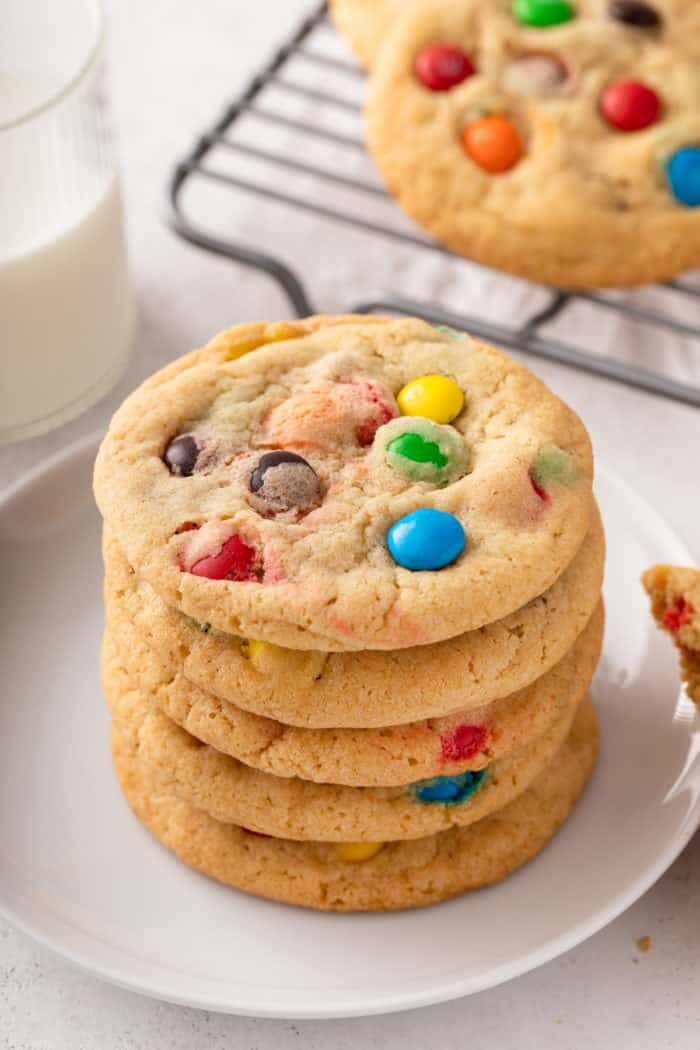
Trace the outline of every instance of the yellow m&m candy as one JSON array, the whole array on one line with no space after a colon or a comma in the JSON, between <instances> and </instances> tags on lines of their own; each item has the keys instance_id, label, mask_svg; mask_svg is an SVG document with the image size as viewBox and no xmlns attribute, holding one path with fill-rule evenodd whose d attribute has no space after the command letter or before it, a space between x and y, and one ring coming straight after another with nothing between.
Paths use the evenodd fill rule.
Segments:
<instances>
[{"instance_id":1,"label":"yellow m&m candy","mask_svg":"<svg viewBox=\"0 0 700 1050\"><path fill-rule=\"evenodd\" d=\"M440 424L448 424L459 415L464 405L464 394L455 381L447 376L437 375L426 375L413 380L404 386L398 395L397 400L400 410L404 415L424 417Z\"/></svg>"},{"instance_id":2,"label":"yellow m&m candy","mask_svg":"<svg viewBox=\"0 0 700 1050\"><path fill-rule=\"evenodd\" d=\"M338 843L334 844L334 849L339 860L352 863L360 863L368 860L380 852L385 843L359 842L361 843Z\"/></svg>"},{"instance_id":3,"label":"yellow m&m candy","mask_svg":"<svg viewBox=\"0 0 700 1050\"><path fill-rule=\"evenodd\" d=\"M255 664L258 662L257 658L267 650L273 647L268 643L253 639L240 639L240 649L245 659L249 660Z\"/></svg>"}]
</instances>

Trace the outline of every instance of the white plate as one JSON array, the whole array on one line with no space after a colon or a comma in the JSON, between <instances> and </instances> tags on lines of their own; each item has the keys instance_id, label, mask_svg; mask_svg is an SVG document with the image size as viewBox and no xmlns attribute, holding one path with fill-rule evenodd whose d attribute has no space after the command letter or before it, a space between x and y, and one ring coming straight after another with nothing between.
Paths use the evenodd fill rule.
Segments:
<instances>
[{"instance_id":1,"label":"white plate","mask_svg":"<svg viewBox=\"0 0 700 1050\"><path fill-rule=\"evenodd\" d=\"M643 568L658 560L690 563L689 553L655 511L608 471L599 471L598 492L608 533L607 639L595 691L603 732L602 761L571 821L537 860L500 885L427 910L372 916L323 915L257 900L223 887L183 867L132 818L115 784L108 752L108 721L98 682L97 658L101 627L99 520L89 492L94 443L69 450L23 482L0 503L0 576L2 591L0 750L0 907L9 920L80 966L115 983L162 999L228 1012L287 1018L350 1016L412 1008L472 993L510 979L566 951L610 922L654 883L688 842L700 821L700 724L692 705L678 693L676 661L671 645L652 626L638 578Z\"/></svg>"}]
</instances>

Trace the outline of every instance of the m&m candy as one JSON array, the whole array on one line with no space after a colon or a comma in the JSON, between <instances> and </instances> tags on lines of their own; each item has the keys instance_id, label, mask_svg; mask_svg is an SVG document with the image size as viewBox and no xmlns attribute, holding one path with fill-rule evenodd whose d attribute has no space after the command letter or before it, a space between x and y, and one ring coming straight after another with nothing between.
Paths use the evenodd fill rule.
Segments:
<instances>
[{"instance_id":1,"label":"m&m candy","mask_svg":"<svg viewBox=\"0 0 700 1050\"><path fill-rule=\"evenodd\" d=\"M313 448L322 451L336 449L345 444L356 443L363 447L371 445L378 429L398 414L392 393L381 383L368 377L356 377L305 388L273 406L266 419L266 443L284 449Z\"/></svg>"},{"instance_id":2,"label":"m&m candy","mask_svg":"<svg viewBox=\"0 0 700 1050\"><path fill-rule=\"evenodd\" d=\"M656 92L644 83L633 80L622 80L610 84L603 93L600 100L600 111L605 120L612 126L621 131L632 132L644 129L654 123L658 118L661 108L661 102Z\"/></svg>"},{"instance_id":3,"label":"m&m candy","mask_svg":"<svg viewBox=\"0 0 700 1050\"><path fill-rule=\"evenodd\" d=\"M257 639L241 638L239 644L241 655L247 660L254 662L259 655L265 651L265 647L269 647L269 643Z\"/></svg>"},{"instance_id":4,"label":"m&m candy","mask_svg":"<svg viewBox=\"0 0 700 1050\"><path fill-rule=\"evenodd\" d=\"M548 482L557 482L563 484L571 484L579 478L579 468L571 454L552 444L548 444L540 447L531 471L532 476L539 484L544 485Z\"/></svg>"},{"instance_id":5,"label":"m&m candy","mask_svg":"<svg viewBox=\"0 0 700 1050\"><path fill-rule=\"evenodd\" d=\"M170 441L163 456L164 461L173 475L183 477L189 477L194 473L200 449L193 435L189 434L183 434Z\"/></svg>"},{"instance_id":6,"label":"m&m candy","mask_svg":"<svg viewBox=\"0 0 700 1050\"><path fill-rule=\"evenodd\" d=\"M415 74L419 81L429 90L439 92L447 91L457 86L475 73L475 68L470 58L461 49L449 46L435 44L424 48L417 57L415 64Z\"/></svg>"},{"instance_id":7,"label":"m&m candy","mask_svg":"<svg viewBox=\"0 0 700 1050\"><path fill-rule=\"evenodd\" d=\"M430 780L418 782L412 785L411 789L415 798L422 803L463 804L476 791L483 781L486 774L485 770L479 771L466 771L461 774L454 776L437 777Z\"/></svg>"},{"instance_id":8,"label":"m&m candy","mask_svg":"<svg viewBox=\"0 0 700 1050\"><path fill-rule=\"evenodd\" d=\"M203 621L199 621L193 618L188 618L192 626L201 633L206 634L210 633L212 629L212 626L210 622Z\"/></svg>"},{"instance_id":9,"label":"m&m candy","mask_svg":"<svg viewBox=\"0 0 700 1050\"><path fill-rule=\"evenodd\" d=\"M437 324L434 325L435 329L453 341L459 341L465 338L465 333L447 325Z\"/></svg>"},{"instance_id":10,"label":"m&m candy","mask_svg":"<svg viewBox=\"0 0 700 1050\"><path fill-rule=\"evenodd\" d=\"M564 62L554 54L540 53L525 53L512 59L505 68L503 75L503 85L506 90L519 95L530 95L545 94L559 88L568 78L568 69Z\"/></svg>"},{"instance_id":11,"label":"m&m candy","mask_svg":"<svg viewBox=\"0 0 700 1050\"><path fill-rule=\"evenodd\" d=\"M431 508L421 508L400 519L389 528L387 542L390 553L395 562L402 567L414 571L432 571L441 569L455 561L463 551L466 544L466 536L461 522L452 514Z\"/></svg>"},{"instance_id":12,"label":"m&m candy","mask_svg":"<svg viewBox=\"0 0 700 1050\"><path fill-rule=\"evenodd\" d=\"M666 166L666 171L669 187L675 198L679 203L687 207L700 207L700 146L679 148L671 157Z\"/></svg>"},{"instance_id":13,"label":"m&m candy","mask_svg":"<svg viewBox=\"0 0 700 1050\"><path fill-rule=\"evenodd\" d=\"M393 439L387 447L387 452L391 458L397 461L403 460L418 465L426 466L439 470L447 465L448 457L442 452L438 443L428 440L420 434L415 432L407 432Z\"/></svg>"},{"instance_id":14,"label":"m&m candy","mask_svg":"<svg viewBox=\"0 0 700 1050\"><path fill-rule=\"evenodd\" d=\"M421 416L440 424L449 423L459 415L464 405L464 396L462 390L453 379L442 375L425 375L409 382L402 388L397 397L398 406L404 415Z\"/></svg>"},{"instance_id":15,"label":"m&m candy","mask_svg":"<svg viewBox=\"0 0 700 1050\"><path fill-rule=\"evenodd\" d=\"M455 727L451 730L441 735L440 739L441 749L441 761L446 762L454 762L470 759L485 748L490 735L488 726L463 723Z\"/></svg>"},{"instance_id":16,"label":"m&m candy","mask_svg":"<svg viewBox=\"0 0 700 1050\"><path fill-rule=\"evenodd\" d=\"M284 450L276 450L262 454L251 475L249 486L251 490L269 513L279 513L291 510L305 511L319 504L321 496L321 483L313 468L301 455Z\"/></svg>"},{"instance_id":17,"label":"m&m candy","mask_svg":"<svg viewBox=\"0 0 700 1050\"><path fill-rule=\"evenodd\" d=\"M223 544L218 553L201 558L189 570L193 575L213 580L252 581L257 579L257 570L258 556L256 550L250 546L238 535L234 534Z\"/></svg>"},{"instance_id":18,"label":"m&m candy","mask_svg":"<svg viewBox=\"0 0 700 1050\"><path fill-rule=\"evenodd\" d=\"M575 11L573 5L566 0L513 0L513 13L515 18L523 24L540 28L545 28L558 25L569 21L575 17Z\"/></svg>"},{"instance_id":19,"label":"m&m candy","mask_svg":"<svg viewBox=\"0 0 700 1050\"><path fill-rule=\"evenodd\" d=\"M666 609L662 619L663 626L674 635L678 634L682 627L690 623L695 613L694 605L681 595L676 600L672 606Z\"/></svg>"},{"instance_id":20,"label":"m&m candy","mask_svg":"<svg viewBox=\"0 0 700 1050\"><path fill-rule=\"evenodd\" d=\"M462 133L463 146L474 163L483 170L491 174L502 174L514 168L520 160L524 151L523 142L520 132L514 123L505 117L495 115L479 118L466 126Z\"/></svg>"},{"instance_id":21,"label":"m&m candy","mask_svg":"<svg viewBox=\"0 0 700 1050\"><path fill-rule=\"evenodd\" d=\"M354 843L336 843L332 845L339 860L351 863L359 863L367 861L379 853L384 847L385 843L361 842Z\"/></svg>"},{"instance_id":22,"label":"m&m candy","mask_svg":"<svg viewBox=\"0 0 700 1050\"><path fill-rule=\"evenodd\" d=\"M649 4L638 0L614 0L610 4L608 10L609 16L613 19L638 28L657 28L661 23L661 18L657 10Z\"/></svg>"},{"instance_id":23,"label":"m&m candy","mask_svg":"<svg viewBox=\"0 0 700 1050\"><path fill-rule=\"evenodd\" d=\"M554 445L545 445L540 448L529 472L530 479L533 489L542 500L548 504L551 500L549 489L552 484L572 485L579 479L579 468L575 459L568 453Z\"/></svg>"},{"instance_id":24,"label":"m&m candy","mask_svg":"<svg viewBox=\"0 0 700 1050\"><path fill-rule=\"evenodd\" d=\"M462 473L466 464L466 447L460 434L453 427L441 426L419 416L390 423L390 430L393 434L385 446L385 458L388 465L397 472L416 481L424 481L439 485L447 484Z\"/></svg>"}]
</instances>

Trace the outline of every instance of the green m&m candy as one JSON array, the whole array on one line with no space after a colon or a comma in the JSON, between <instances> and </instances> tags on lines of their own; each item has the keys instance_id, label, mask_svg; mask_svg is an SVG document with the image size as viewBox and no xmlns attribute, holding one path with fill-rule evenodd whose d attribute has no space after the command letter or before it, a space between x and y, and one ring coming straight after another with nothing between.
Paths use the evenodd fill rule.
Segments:
<instances>
[{"instance_id":1,"label":"green m&m candy","mask_svg":"<svg viewBox=\"0 0 700 1050\"><path fill-rule=\"evenodd\" d=\"M572 20L575 16L575 10L572 4L566 0L513 0L513 15L520 22L526 25L541 28L546 28L558 25Z\"/></svg>"},{"instance_id":2,"label":"green m&m candy","mask_svg":"<svg viewBox=\"0 0 700 1050\"><path fill-rule=\"evenodd\" d=\"M428 441L417 432L408 432L400 435L392 440L387 447L388 454L417 464L429 464L439 470L445 467L449 461L448 457L442 452L437 442Z\"/></svg>"},{"instance_id":3,"label":"green m&m candy","mask_svg":"<svg viewBox=\"0 0 700 1050\"><path fill-rule=\"evenodd\" d=\"M415 481L423 481L440 486L450 483L465 472L467 464L467 451L462 437L454 427L441 425L421 417L411 417L393 420L387 428L388 440L385 446L385 458L388 465L397 472Z\"/></svg>"},{"instance_id":4,"label":"green m&m candy","mask_svg":"<svg viewBox=\"0 0 700 1050\"><path fill-rule=\"evenodd\" d=\"M448 325L437 324L434 325L435 329L453 341L463 340L467 334Z\"/></svg>"},{"instance_id":5,"label":"green m&m candy","mask_svg":"<svg viewBox=\"0 0 700 1050\"><path fill-rule=\"evenodd\" d=\"M547 503L551 500L550 488L551 484L560 484L565 486L573 484L580 478L580 469L578 463L571 454L552 444L541 446L529 473L532 485L538 495Z\"/></svg>"}]
</instances>

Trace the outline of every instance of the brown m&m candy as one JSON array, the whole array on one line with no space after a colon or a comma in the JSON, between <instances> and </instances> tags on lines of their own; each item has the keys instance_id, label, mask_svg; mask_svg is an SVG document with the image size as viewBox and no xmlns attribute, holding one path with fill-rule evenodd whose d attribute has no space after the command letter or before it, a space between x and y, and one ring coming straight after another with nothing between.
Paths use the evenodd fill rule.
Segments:
<instances>
[{"instance_id":1,"label":"brown m&m candy","mask_svg":"<svg viewBox=\"0 0 700 1050\"><path fill-rule=\"evenodd\" d=\"M660 27L661 17L656 9L651 5L641 0L614 0L609 5L608 11L610 18L638 28L652 29Z\"/></svg>"},{"instance_id":2,"label":"brown m&m candy","mask_svg":"<svg viewBox=\"0 0 700 1050\"><path fill-rule=\"evenodd\" d=\"M275 450L262 455L251 475L250 482L250 490L263 505L266 511L272 513L281 513L292 510L305 511L318 504L321 497L321 483L316 473L307 461L300 455L284 450Z\"/></svg>"}]
</instances>

